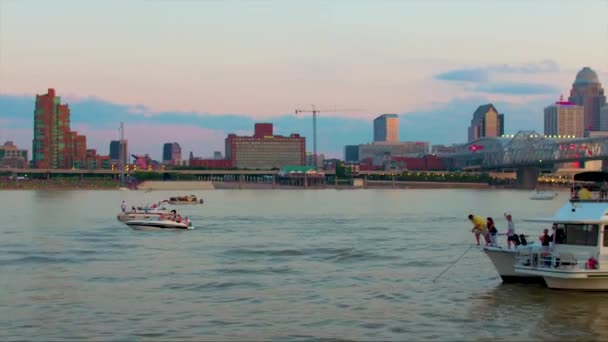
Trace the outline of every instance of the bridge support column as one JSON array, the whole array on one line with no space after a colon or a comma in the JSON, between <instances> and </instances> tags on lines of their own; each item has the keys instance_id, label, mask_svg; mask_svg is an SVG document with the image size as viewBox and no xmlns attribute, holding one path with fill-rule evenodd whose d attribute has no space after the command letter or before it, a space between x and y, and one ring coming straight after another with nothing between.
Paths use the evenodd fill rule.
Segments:
<instances>
[{"instance_id":1,"label":"bridge support column","mask_svg":"<svg viewBox=\"0 0 608 342\"><path fill-rule=\"evenodd\" d=\"M516 169L516 183L518 188L529 189L534 189L537 185L539 172L539 168L535 166L527 166L521 167Z\"/></svg>"}]
</instances>

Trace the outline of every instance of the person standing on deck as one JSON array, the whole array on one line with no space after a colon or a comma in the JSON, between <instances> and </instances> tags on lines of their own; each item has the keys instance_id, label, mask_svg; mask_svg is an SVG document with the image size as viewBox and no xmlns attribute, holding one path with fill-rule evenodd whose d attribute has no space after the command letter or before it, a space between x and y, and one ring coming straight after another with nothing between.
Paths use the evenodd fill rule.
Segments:
<instances>
[{"instance_id":1,"label":"person standing on deck","mask_svg":"<svg viewBox=\"0 0 608 342\"><path fill-rule=\"evenodd\" d=\"M126 210L127 206L125 201L123 200L121 205L121 209L122 213L126 213Z\"/></svg>"},{"instance_id":2,"label":"person standing on deck","mask_svg":"<svg viewBox=\"0 0 608 342\"><path fill-rule=\"evenodd\" d=\"M507 231L506 236L507 234L507 241L508 249L510 249L512 243L515 250L517 246L515 235L515 229L511 214L504 213L504 216L507 221Z\"/></svg>"},{"instance_id":3,"label":"person standing on deck","mask_svg":"<svg viewBox=\"0 0 608 342\"><path fill-rule=\"evenodd\" d=\"M489 239L487 227L486 222L482 217L476 215L470 214L467 218L472 222L473 226L472 232L475 233L475 237L476 239L477 245L480 245L480 234L483 234L487 246L489 243Z\"/></svg>"}]
</instances>

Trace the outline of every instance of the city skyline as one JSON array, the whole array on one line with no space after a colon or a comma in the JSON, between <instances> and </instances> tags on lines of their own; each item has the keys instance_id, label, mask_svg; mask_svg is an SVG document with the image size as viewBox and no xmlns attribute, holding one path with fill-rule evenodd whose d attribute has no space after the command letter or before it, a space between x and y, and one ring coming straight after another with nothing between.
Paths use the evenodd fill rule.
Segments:
<instances>
[{"instance_id":1,"label":"city skyline","mask_svg":"<svg viewBox=\"0 0 608 342\"><path fill-rule=\"evenodd\" d=\"M577 72L586 65L596 70L601 81L606 81L606 28L601 14L607 7L605 1L586 2L586 16L572 16L580 6L568 3L557 6L547 1L510 3L463 1L457 3L416 1L364 3L342 2L283 3L271 2L146 1L89 3L74 1L38 2L0 1L0 72L3 76L0 91L0 139L14 141L19 146L30 146L32 97L48 88L55 88L72 109L73 127L89 137L90 144L101 153L107 152L107 141L117 139L119 121L125 121L127 138L134 154L148 153L158 160L164 141L178 141L186 151L205 157L220 149L227 133L250 134L254 122L274 122L278 134L298 133L312 138L312 123L309 116L293 117L293 109L315 104L323 108L357 108L347 113L328 113L319 115L319 153L341 157L344 145L372 141L371 119L382 113L400 114L400 140L424 140L439 144L466 142L466 128L472 112L482 103L492 103L506 115L506 134L522 129L543 130L542 109L568 93ZM547 31L537 30L537 12L572 25L556 25ZM429 17L450 26L450 30L434 28ZM131 25L130 17L138 17L138 26ZM517 27L497 23L512 22L517 18ZM153 137L159 137L155 147L150 146Z\"/></svg>"}]
</instances>

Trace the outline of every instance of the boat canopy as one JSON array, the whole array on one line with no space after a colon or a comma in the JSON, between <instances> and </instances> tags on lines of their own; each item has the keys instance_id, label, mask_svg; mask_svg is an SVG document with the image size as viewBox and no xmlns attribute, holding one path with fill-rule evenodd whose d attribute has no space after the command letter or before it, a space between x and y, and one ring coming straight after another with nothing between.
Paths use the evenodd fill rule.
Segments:
<instances>
[{"instance_id":1,"label":"boat canopy","mask_svg":"<svg viewBox=\"0 0 608 342\"><path fill-rule=\"evenodd\" d=\"M578 219L573 219L567 220L567 219L545 218L533 218L529 219L524 219L521 221L526 222L544 223L567 224L600 224L606 222L604 221L590 219L586 219L582 220Z\"/></svg>"},{"instance_id":2,"label":"boat canopy","mask_svg":"<svg viewBox=\"0 0 608 342\"><path fill-rule=\"evenodd\" d=\"M608 172L596 171L587 171L589 172L585 172L579 173L574 175L574 181L585 182L594 182L599 183L604 182L608 182Z\"/></svg>"}]
</instances>

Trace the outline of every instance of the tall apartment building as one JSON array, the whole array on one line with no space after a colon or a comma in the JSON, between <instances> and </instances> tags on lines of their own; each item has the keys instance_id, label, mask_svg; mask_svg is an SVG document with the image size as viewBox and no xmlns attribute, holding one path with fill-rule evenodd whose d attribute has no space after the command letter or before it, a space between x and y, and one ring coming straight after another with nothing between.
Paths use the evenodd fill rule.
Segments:
<instances>
[{"instance_id":1,"label":"tall apartment building","mask_svg":"<svg viewBox=\"0 0 608 342\"><path fill-rule=\"evenodd\" d=\"M262 169L266 170L274 168L281 168L285 166L304 166L306 163L305 138L297 134L292 134L288 136L273 135L273 125L269 123L255 123L254 136L238 136L234 134L229 134L225 140L225 153L226 159L231 160L230 165L237 168L256 169Z\"/></svg>"},{"instance_id":2,"label":"tall apartment building","mask_svg":"<svg viewBox=\"0 0 608 342\"><path fill-rule=\"evenodd\" d=\"M397 114L384 114L379 116L373 121L374 131L374 141L380 142L384 141L389 142L399 142L399 119Z\"/></svg>"},{"instance_id":3,"label":"tall apartment building","mask_svg":"<svg viewBox=\"0 0 608 342\"><path fill-rule=\"evenodd\" d=\"M603 89L595 71L588 67L585 67L577 73L576 78L573 84L568 101L574 104L579 105L584 107L584 126L586 131L594 131L601 130L600 117L600 111L602 106L606 105L606 97Z\"/></svg>"},{"instance_id":4,"label":"tall apartment building","mask_svg":"<svg viewBox=\"0 0 608 342\"><path fill-rule=\"evenodd\" d=\"M547 135L568 136L583 137L585 133L584 120L584 108L580 106L567 101L560 100L554 104L549 106L544 109L544 134Z\"/></svg>"},{"instance_id":5,"label":"tall apartment building","mask_svg":"<svg viewBox=\"0 0 608 342\"><path fill-rule=\"evenodd\" d=\"M492 104L484 104L486 105L479 106L473 115L470 126L468 130L468 143L484 137L501 137L504 133L504 114L500 114Z\"/></svg>"},{"instance_id":6,"label":"tall apartment building","mask_svg":"<svg viewBox=\"0 0 608 342\"><path fill-rule=\"evenodd\" d=\"M61 104L61 99L56 94L54 89L49 88L47 94L40 95L36 95L36 99L34 115L34 135L32 153L33 167L38 168L67 169L85 164L86 160L86 137L79 135L75 132L70 130L70 110L67 104Z\"/></svg>"}]
</instances>

